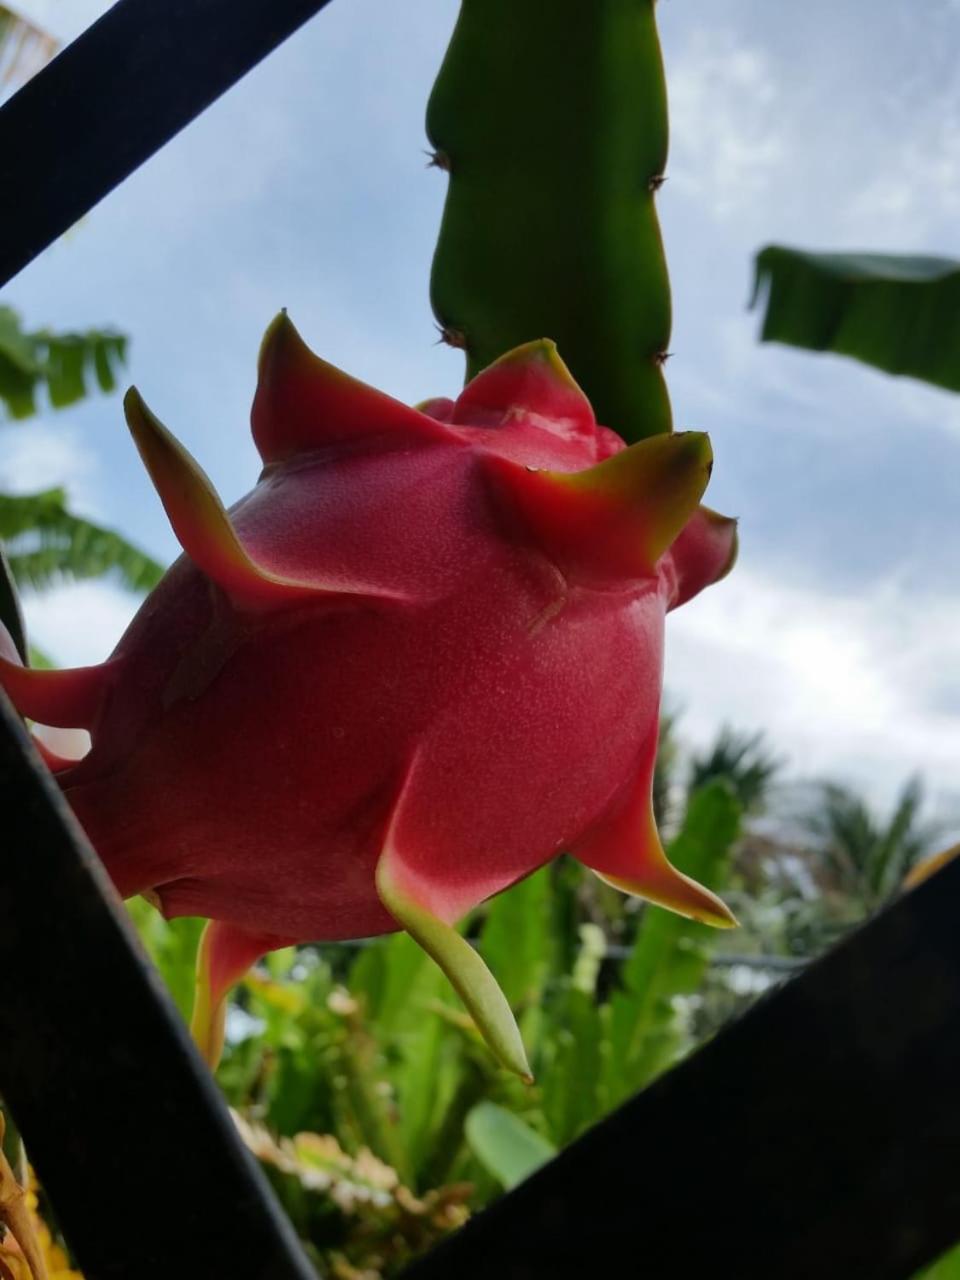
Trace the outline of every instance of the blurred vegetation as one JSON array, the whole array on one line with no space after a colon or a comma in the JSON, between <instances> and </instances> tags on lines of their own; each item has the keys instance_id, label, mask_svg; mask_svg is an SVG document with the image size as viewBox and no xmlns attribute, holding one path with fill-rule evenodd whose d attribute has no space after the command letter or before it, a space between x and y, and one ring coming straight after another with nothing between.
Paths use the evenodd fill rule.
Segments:
<instances>
[{"instance_id":1,"label":"blurred vegetation","mask_svg":"<svg viewBox=\"0 0 960 1280\"><path fill-rule=\"evenodd\" d=\"M674 833L668 852L677 866L721 892L741 916L741 930L718 933L616 893L570 859L554 862L487 904L465 926L503 986L519 1020L537 1082L530 1088L497 1067L441 973L409 938L401 934L364 943L303 947L269 956L238 989L228 1023L228 1046L218 1079L247 1142L263 1164L320 1272L351 1280L387 1277L594 1124L879 905L879 895L897 892L901 872L930 847L936 833L921 819L922 795L916 782L907 783L889 818L880 818L853 792L830 782L799 788L782 779L782 765L762 735L723 730L706 751L684 753L675 716L666 729L659 781ZM133 919L184 1014L190 1010L198 920L167 923L144 902L134 902Z\"/></svg>"},{"instance_id":2,"label":"blurred vegetation","mask_svg":"<svg viewBox=\"0 0 960 1280\"><path fill-rule=\"evenodd\" d=\"M119 534L71 511L65 491L60 487L27 494L4 491L3 482L8 479L0 469L0 618L23 656L27 658L27 646L14 588L40 590L65 582L110 576L133 591L148 591L163 575L162 566ZM47 330L28 331L12 308L0 305L0 418L15 423L32 417L45 408L62 409L79 402L96 388L105 393L113 391L126 358L127 338L113 331L55 334Z\"/></svg>"},{"instance_id":3,"label":"blurred vegetation","mask_svg":"<svg viewBox=\"0 0 960 1280\"><path fill-rule=\"evenodd\" d=\"M27 331L17 312L8 306L0 306L0 404L8 418L17 420L30 418L38 412L43 398L54 409L65 408L86 398L94 385L102 392L109 393L116 389L118 374L125 364L128 344L124 335L112 330L96 330L58 334L46 329Z\"/></svg>"},{"instance_id":4,"label":"blurred vegetation","mask_svg":"<svg viewBox=\"0 0 960 1280\"><path fill-rule=\"evenodd\" d=\"M502 1190L512 1185L692 1047L694 1033L677 1001L699 989L716 936L709 929L659 910L633 911L626 931L614 915L603 925L606 899L623 901L572 861L547 866L488 904L466 927L498 977L517 1015L538 1083L530 1088L498 1067L439 970L403 933L362 945L303 947L272 955L241 985L228 1022L228 1046L218 1079L252 1149L259 1156L318 1265L335 1275L387 1276ZM725 884L740 823L740 808L727 781L716 779L693 794L669 854L682 869L716 887ZM199 921L165 922L144 902L130 906L141 934L184 1014L189 1010ZM608 957L613 935L630 938L622 963Z\"/></svg>"},{"instance_id":5,"label":"blurred vegetation","mask_svg":"<svg viewBox=\"0 0 960 1280\"><path fill-rule=\"evenodd\" d=\"M32 1171L28 1169L25 1181L25 1201L37 1248L47 1272L47 1280L83 1280L81 1273L71 1267L67 1251L55 1232L48 1223L49 1211ZM10 1230L0 1240L0 1280L34 1280L19 1244Z\"/></svg>"}]
</instances>

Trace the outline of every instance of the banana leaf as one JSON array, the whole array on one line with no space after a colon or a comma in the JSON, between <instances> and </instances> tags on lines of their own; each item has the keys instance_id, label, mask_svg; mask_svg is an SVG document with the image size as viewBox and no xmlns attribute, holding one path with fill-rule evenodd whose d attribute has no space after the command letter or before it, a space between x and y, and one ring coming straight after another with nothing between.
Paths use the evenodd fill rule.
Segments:
<instances>
[{"instance_id":1,"label":"banana leaf","mask_svg":"<svg viewBox=\"0 0 960 1280\"><path fill-rule=\"evenodd\" d=\"M960 391L960 262L940 257L854 253L814 253L771 244L756 255L753 304L764 306L761 340L852 357L889 374L909 376L952 391Z\"/></svg>"},{"instance_id":2,"label":"banana leaf","mask_svg":"<svg viewBox=\"0 0 960 1280\"><path fill-rule=\"evenodd\" d=\"M9 307L0 306L0 406L9 418L16 420L32 417L38 410L38 392L44 391L52 408L63 408L78 402L89 393L93 382L105 393L115 389L118 372L126 361L127 337L110 330L55 334L47 330L26 332L17 313Z\"/></svg>"},{"instance_id":3,"label":"banana leaf","mask_svg":"<svg viewBox=\"0 0 960 1280\"><path fill-rule=\"evenodd\" d=\"M157 584L163 572L162 566L114 531L99 526L70 512L63 489L57 488L26 495L0 493L0 539L4 541L10 570L17 584L39 590L62 582L112 575L133 591L147 591Z\"/></svg>"}]
</instances>

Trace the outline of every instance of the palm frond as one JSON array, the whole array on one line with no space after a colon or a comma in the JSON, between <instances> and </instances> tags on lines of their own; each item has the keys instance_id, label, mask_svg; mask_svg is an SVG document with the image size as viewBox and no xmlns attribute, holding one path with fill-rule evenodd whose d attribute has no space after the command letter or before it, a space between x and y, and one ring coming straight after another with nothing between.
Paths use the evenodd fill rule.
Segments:
<instances>
[{"instance_id":1,"label":"palm frond","mask_svg":"<svg viewBox=\"0 0 960 1280\"><path fill-rule=\"evenodd\" d=\"M904 784L888 822L881 823L858 793L848 787L828 782L819 786L816 803L805 824L815 841L817 854L825 868L831 872L842 892L858 900L867 915L876 910L897 891L910 867L934 846L938 833L936 827L920 822L924 791L918 777Z\"/></svg>"},{"instance_id":2,"label":"palm frond","mask_svg":"<svg viewBox=\"0 0 960 1280\"><path fill-rule=\"evenodd\" d=\"M762 809L771 785L782 766L781 761L770 752L762 732L750 734L740 732L723 725L710 749L692 758L688 786L691 795L714 779L724 779L731 785L744 813L756 813Z\"/></svg>"},{"instance_id":3,"label":"palm frond","mask_svg":"<svg viewBox=\"0 0 960 1280\"><path fill-rule=\"evenodd\" d=\"M84 332L55 334L48 330L25 331L18 313L8 307L0 307L0 405L9 419L26 419L38 412L40 392L44 393L49 406L56 409L74 404L89 394L94 383L104 393L115 389L119 370L125 364L128 344L126 336L112 330L91 330Z\"/></svg>"},{"instance_id":4,"label":"palm frond","mask_svg":"<svg viewBox=\"0 0 960 1280\"><path fill-rule=\"evenodd\" d=\"M151 589L160 579L164 570L155 560L112 530L106 529L69 511L63 489L51 489L30 495L0 494L0 539L4 540L11 572L18 585L38 590L65 582L112 576L131 590L142 592Z\"/></svg>"},{"instance_id":5,"label":"palm frond","mask_svg":"<svg viewBox=\"0 0 960 1280\"><path fill-rule=\"evenodd\" d=\"M898 891L911 866L932 851L942 837L943 832L938 824L919 821L924 799L922 780L915 776L904 785L885 832L876 886L882 900Z\"/></svg>"}]
</instances>

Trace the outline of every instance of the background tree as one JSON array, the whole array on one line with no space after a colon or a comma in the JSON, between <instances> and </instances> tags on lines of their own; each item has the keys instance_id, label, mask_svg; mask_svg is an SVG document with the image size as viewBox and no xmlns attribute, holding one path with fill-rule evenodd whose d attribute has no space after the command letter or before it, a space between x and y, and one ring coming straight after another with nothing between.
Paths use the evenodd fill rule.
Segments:
<instances>
[{"instance_id":1,"label":"background tree","mask_svg":"<svg viewBox=\"0 0 960 1280\"><path fill-rule=\"evenodd\" d=\"M769 749L763 732L745 733L724 724L708 749L691 757L687 792L692 793L717 778L725 779L735 794L745 814L756 814L762 812L767 802L770 788L782 767L782 761Z\"/></svg>"},{"instance_id":2,"label":"background tree","mask_svg":"<svg viewBox=\"0 0 960 1280\"><path fill-rule=\"evenodd\" d=\"M860 796L848 787L832 782L820 784L818 799L807 818L807 827L814 840L814 850L820 866L825 898L838 896L853 919L860 920L873 914L898 892L907 873L916 862L934 850L943 833L941 825L922 821L923 787L918 776L905 783L887 820L878 818Z\"/></svg>"},{"instance_id":3,"label":"background tree","mask_svg":"<svg viewBox=\"0 0 960 1280\"><path fill-rule=\"evenodd\" d=\"M164 570L155 560L117 533L72 512L62 487L22 495L0 487L0 539L4 545L5 561L0 564L0 618L24 654L25 641L13 584L38 591L65 581L111 576L132 590L146 591L156 584ZM96 388L105 393L115 389L117 375L126 360L127 337L110 329L56 335L46 330L26 331L15 310L0 306L0 422L21 422L34 416L44 406L60 410L80 401ZM0 479L13 480L0 469Z\"/></svg>"}]
</instances>

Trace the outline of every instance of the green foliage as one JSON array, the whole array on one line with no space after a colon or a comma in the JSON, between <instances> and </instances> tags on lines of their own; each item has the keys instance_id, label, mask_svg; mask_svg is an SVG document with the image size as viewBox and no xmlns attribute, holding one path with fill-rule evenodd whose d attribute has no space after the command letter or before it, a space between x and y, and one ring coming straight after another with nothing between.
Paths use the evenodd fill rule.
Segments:
<instances>
[{"instance_id":1,"label":"green foliage","mask_svg":"<svg viewBox=\"0 0 960 1280\"><path fill-rule=\"evenodd\" d=\"M40 590L61 582L112 575L133 591L147 591L157 584L164 571L159 564L120 535L74 514L67 508L65 491L57 488L26 495L0 494L0 538L4 541L10 569L18 584Z\"/></svg>"},{"instance_id":2,"label":"green foliage","mask_svg":"<svg viewBox=\"0 0 960 1280\"><path fill-rule=\"evenodd\" d=\"M539 1006L551 967L554 961L555 939L551 909L551 878L549 870L542 870L525 879L490 904L480 943L480 953L496 974L499 983L513 1009L524 1013Z\"/></svg>"},{"instance_id":3,"label":"green foliage","mask_svg":"<svg viewBox=\"0 0 960 1280\"><path fill-rule=\"evenodd\" d=\"M678 716L675 712L661 710L658 745L652 788L652 799L655 819L659 830L663 830L669 825L672 814L672 793L680 753L676 730Z\"/></svg>"},{"instance_id":4,"label":"green foliage","mask_svg":"<svg viewBox=\"0 0 960 1280\"><path fill-rule=\"evenodd\" d=\"M474 1107L467 1116L465 1127L466 1138L474 1154L505 1189L509 1189L528 1177L556 1154L556 1149L529 1125L502 1107L485 1101Z\"/></svg>"},{"instance_id":5,"label":"green foliage","mask_svg":"<svg viewBox=\"0 0 960 1280\"><path fill-rule=\"evenodd\" d=\"M605 1060L601 1091L608 1108L614 1106L656 1077L690 1045L690 1036L677 1012L676 999L696 991L705 976L714 931L669 912L647 910L622 975L623 989L611 998L609 1013L610 1052ZM723 884L731 850L739 830L740 808L726 782L716 780L692 797L684 824L668 851L671 861L692 878L709 885Z\"/></svg>"},{"instance_id":6,"label":"green foliage","mask_svg":"<svg viewBox=\"0 0 960 1280\"><path fill-rule=\"evenodd\" d=\"M145 592L155 586L164 571L160 565L117 533L71 512L64 490L55 488L32 494L0 493L0 539L5 545L0 571L0 617L25 659L27 647L13 583L40 591L63 582L111 575L131 590ZM103 392L115 390L117 372L126 359L127 338L110 330L56 335L44 330L27 333L13 309L0 306L0 405L10 419L27 419L39 410L41 389L51 407L62 408L86 397L94 383Z\"/></svg>"},{"instance_id":7,"label":"green foliage","mask_svg":"<svg viewBox=\"0 0 960 1280\"><path fill-rule=\"evenodd\" d=\"M427 128L439 167L449 170L450 182L430 285L434 309L448 341L464 348L470 378L514 345L549 336L592 401L598 417L631 441L671 429L671 412L661 367L669 342L671 315L669 286L654 197L665 167L667 146L666 92L652 0L556 0L548 7L525 0L465 0L427 110Z\"/></svg>"},{"instance_id":8,"label":"green foliage","mask_svg":"<svg viewBox=\"0 0 960 1280\"><path fill-rule=\"evenodd\" d=\"M127 904L138 934L155 964L161 973L181 1015L188 1022L192 1010L196 953L204 924L202 920L191 919L179 920L172 926L166 922L157 910L143 899L138 897Z\"/></svg>"},{"instance_id":9,"label":"green foliage","mask_svg":"<svg viewBox=\"0 0 960 1280\"><path fill-rule=\"evenodd\" d=\"M960 262L944 258L863 253L812 253L779 246L767 246L756 257L754 301L766 294L766 306L760 339L850 356L891 374L908 375L954 391L960 388Z\"/></svg>"},{"instance_id":10,"label":"green foliage","mask_svg":"<svg viewBox=\"0 0 960 1280\"><path fill-rule=\"evenodd\" d=\"M690 765L689 788L691 795L715 779L724 779L732 789L745 813L760 812L764 807L769 790L781 767L781 762L769 751L762 732L746 734L724 725L708 750L694 755Z\"/></svg>"},{"instance_id":11,"label":"green foliage","mask_svg":"<svg viewBox=\"0 0 960 1280\"><path fill-rule=\"evenodd\" d=\"M544 1128L559 1147L573 1140L603 1113L603 1096L600 1087L600 1075L605 1052L609 1049L609 1007L601 1007L596 1001L594 991L581 989L573 981L560 978L555 985L541 1040L540 1061L537 1070L541 1081Z\"/></svg>"},{"instance_id":12,"label":"green foliage","mask_svg":"<svg viewBox=\"0 0 960 1280\"><path fill-rule=\"evenodd\" d=\"M241 1135L263 1164L285 1209L295 1222L306 1225L307 1248L322 1275L345 1280L375 1280L377 1276L397 1274L411 1260L461 1224L469 1214L465 1203L472 1188L463 1184L435 1190L418 1197L402 1184L395 1170L365 1149L353 1156L344 1150L334 1136L307 1133L277 1140L266 1128L236 1115Z\"/></svg>"},{"instance_id":13,"label":"green foliage","mask_svg":"<svg viewBox=\"0 0 960 1280\"><path fill-rule=\"evenodd\" d=\"M26 331L17 313L6 306L0 308L0 404L12 420L32 417L38 410L40 392L44 393L50 406L55 409L69 406L87 397L94 382L103 393L115 390L118 371L126 361L127 340L124 335L110 330L92 330L82 333L54 334L48 330Z\"/></svg>"},{"instance_id":14,"label":"green foliage","mask_svg":"<svg viewBox=\"0 0 960 1280\"><path fill-rule=\"evenodd\" d=\"M438 968L409 937L400 933L356 948L330 945L275 953L240 986L228 1025L228 1046L218 1079L229 1102L258 1129L254 1149L267 1164L298 1229L328 1269L341 1255L357 1259L361 1240L377 1234L413 1198L425 1208L417 1221L434 1234L448 1221L436 1206L479 1206L520 1179L687 1050L692 1042L676 1010L675 999L696 987L707 963L713 932L655 908L644 908L632 951L614 987L604 976L609 948L603 927L584 915L595 910L580 871L564 861L545 867L490 902L469 924L467 933L501 981L521 1026L537 1082L532 1088L499 1068ZM737 827L739 809L728 787L715 781L694 799L669 853L686 872L720 887ZM199 922L179 920L167 925L151 907L133 905L137 927L183 1011L188 1005ZM366 1177L363 1168L408 1190L365 1206L348 1190ZM323 1151L333 1171L326 1191L302 1171L305 1151ZM344 1178L351 1207L347 1214L332 1196ZM392 1275L400 1260L369 1262L375 1274Z\"/></svg>"},{"instance_id":15,"label":"green foliage","mask_svg":"<svg viewBox=\"0 0 960 1280\"><path fill-rule=\"evenodd\" d=\"M887 821L878 819L861 797L845 786L827 781L818 789L818 798L807 819L807 826L814 839L817 855L830 880L829 889L836 893L861 917L877 911L900 887L908 871L920 858L933 851L942 834L939 827L921 821L923 790L920 780L914 777L905 784Z\"/></svg>"}]
</instances>

